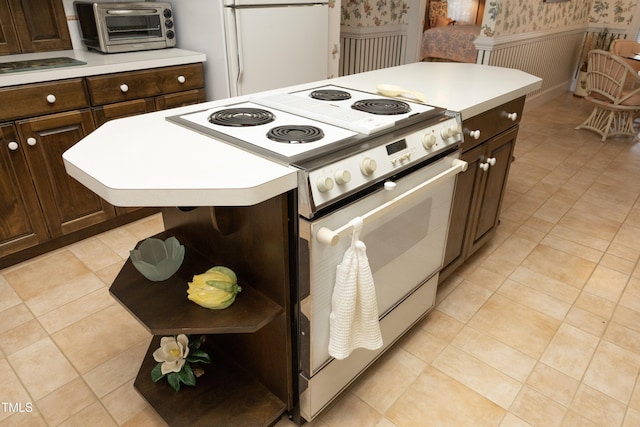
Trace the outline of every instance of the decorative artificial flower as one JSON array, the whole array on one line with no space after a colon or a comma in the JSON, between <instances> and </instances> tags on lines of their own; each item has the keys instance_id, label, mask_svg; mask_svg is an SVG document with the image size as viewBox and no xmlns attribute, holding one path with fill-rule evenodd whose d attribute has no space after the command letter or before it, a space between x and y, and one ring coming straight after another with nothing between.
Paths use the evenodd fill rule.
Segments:
<instances>
[{"instance_id":1,"label":"decorative artificial flower","mask_svg":"<svg viewBox=\"0 0 640 427\"><path fill-rule=\"evenodd\" d=\"M168 382L175 391L179 391L181 383L191 386L194 386L196 382L196 376L193 369L190 364L198 362L205 363L210 363L210 356L204 351L199 349L205 339L203 335L198 339L190 342L190 336L183 334L178 334L180 335L161 338L160 347L154 351L153 357L158 363L151 372L152 381L156 382L166 376Z\"/></svg>"},{"instance_id":2,"label":"decorative artificial flower","mask_svg":"<svg viewBox=\"0 0 640 427\"><path fill-rule=\"evenodd\" d=\"M156 361L161 363L161 373L165 375L171 372L180 372L184 365L189 352L188 339L185 334L181 334L176 337L162 337L160 344L160 348L154 351L153 356Z\"/></svg>"}]
</instances>

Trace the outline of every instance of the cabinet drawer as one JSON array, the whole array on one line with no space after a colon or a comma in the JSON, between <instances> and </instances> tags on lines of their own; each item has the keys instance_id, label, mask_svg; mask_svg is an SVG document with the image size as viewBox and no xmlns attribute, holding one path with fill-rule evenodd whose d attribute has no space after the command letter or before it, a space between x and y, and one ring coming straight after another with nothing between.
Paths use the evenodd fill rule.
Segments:
<instances>
[{"instance_id":1,"label":"cabinet drawer","mask_svg":"<svg viewBox=\"0 0 640 427\"><path fill-rule=\"evenodd\" d=\"M94 119L97 127L111 120L155 111L155 106L152 98L147 98L145 99L139 99L96 107L93 110Z\"/></svg>"},{"instance_id":2,"label":"cabinet drawer","mask_svg":"<svg viewBox=\"0 0 640 427\"><path fill-rule=\"evenodd\" d=\"M204 87L204 77L202 63L179 66L104 75L87 77L88 87L93 105L100 105L125 101L140 98L153 97L163 94L185 91Z\"/></svg>"},{"instance_id":3,"label":"cabinet drawer","mask_svg":"<svg viewBox=\"0 0 640 427\"><path fill-rule=\"evenodd\" d=\"M194 90L164 95L155 98L155 105L157 110L162 110L172 108L201 103L206 101L206 93L204 89L198 89Z\"/></svg>"},{"instance_id":4,"label":"cabinet drawer","mask_svg":"<svg viewBox=\"0 0 640 427\"><path fill-rule=\"evenodd\" d=\"M525 96L513 100L463 121L464 142L462 148L463 152L467 151L489 139L519 123L523 112L525 101ZM472 134L479 131L479 137L476 139Z\"/></svg>"},{"instance_id":5,"label":"cabinet drawer","mask_svg":"<svg viewBox=\"0 0 640 427\"><path fill-rule=\"evenodd\" d=\"M26 117L31 117L72 110L85 108L89 106L89 101L83 79L70 79L47 83L31 84L0 89L0 121L6 121Z\"/></svg>"}]
</instances>

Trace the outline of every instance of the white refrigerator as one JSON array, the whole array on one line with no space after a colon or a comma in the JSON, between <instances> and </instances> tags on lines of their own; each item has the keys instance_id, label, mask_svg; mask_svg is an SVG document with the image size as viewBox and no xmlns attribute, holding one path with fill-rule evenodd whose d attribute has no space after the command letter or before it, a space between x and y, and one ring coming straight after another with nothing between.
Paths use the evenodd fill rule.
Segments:
<instances>
[{"instance_id":1,"label":"white refrigerator","mask_svg":"<svg viewBox=\"0 0 640 427\"><path fill-rule=\"evenodd\" d=\"M329 21L329 0L173 0L172 4L174 13L177 47L206 53L205 74L208 100L215 100L324 79L333 74L329 61L330 54Z\"/></svg>"}]
</instances>

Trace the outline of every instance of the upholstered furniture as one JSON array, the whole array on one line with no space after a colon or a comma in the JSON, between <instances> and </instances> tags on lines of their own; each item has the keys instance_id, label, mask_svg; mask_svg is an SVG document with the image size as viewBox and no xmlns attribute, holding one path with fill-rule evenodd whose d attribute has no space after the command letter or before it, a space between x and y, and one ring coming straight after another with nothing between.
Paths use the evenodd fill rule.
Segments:
<instances>
[{"instance_id":1,"label":"upholstered furniture","mask_svg":"<svg viewBox=\"0 0 640 427\"><path fill-rule=\"evenodd\" d=\"M421 60L428 61L448 61L472 63L476 62L477 51L474 43L480 32L482 26L458 23L448 16L448 5L446 1L432 0L427 4L421 51Z\"/></svg>"},{"instance_id":2,"label":"upholstered furniture","mask_svg":"<svg viewBox=\"0 0 640 427\"><path fill-rule=\"evenodd\" d=\"M608 51L598 50L593 50L589 52L586 85L587 94L585 99L594 104L594 108L588 119L575 129L585 129L593 131L601 135L603 143L608 137L619 136L631 136L638 140L637 133L634 129L634 117L640 110L640 76L624 59Z\"/></svg>"},{"instance_id":3,"label":"upholstered furniture","mask_svg":"<svg viewBox=\"0 0 640 427\"><path fill-rule=\"evenodd\" d=\"M632 40L622 39L618 39L613 41L610 47L610 51L614 54L622 57L636 72L640 72L640 60L632 59L630 58L640 57L640 43Z\"/></svg>"}]
</instances>

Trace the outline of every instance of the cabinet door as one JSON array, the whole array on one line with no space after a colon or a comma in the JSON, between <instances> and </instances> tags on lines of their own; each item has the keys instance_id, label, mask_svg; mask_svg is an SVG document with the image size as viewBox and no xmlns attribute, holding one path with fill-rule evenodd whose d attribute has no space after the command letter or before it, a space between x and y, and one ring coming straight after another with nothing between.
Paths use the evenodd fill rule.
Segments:
<instances>
[{"instance_id":1,"label":"cabinet door","mask_svg":"<svg viewBox=\"0 0 640 427\"><path fill-rule=\"evenodd\" d=\"M478 198L473 196L477 194L481 187L482 176L479 166L484 157L485 151L485 145L481 145L473 149L462 154L460 158L468 163L468 167L466 171L461 173L457 176L447 241L443 265L444 267L440 274L440 280L444 279L464 261L466 254L465 243L473 212L474 202Z\"/></svg>"},{"instance_id":2,"label":"cabinet door","mask_svg":"<svg viewBox=\"0 0 640 427\"><path fill-rule=\"evenodd\" d=\"M486 153L481 165L487 164L486 169L479 168L484 177L481 192L478 196L478 204L476 208L475 220L472 226L470 234L472 238L469 249L469 255L474 252L490 238L499 222L500 210L512 157L518 130L517 126L486 142Z\"/></svg>"},{"instance_id":3,"label":"cabinet door","mask_svg":"<svg viewBox=\"0 0 640 427\"><path fill-rule=\"evenodd\" d=\"M34 246L48 239L48 234L37 197L26 161L24 151L25 145L18 142L17 135L13 125L2 125L0 129L0 257L24 249Z\"/></svg>"},{"instance_id":4,"label":"cabinet door","mask_svg":"<svg viewBox=\"0 0 640 427\"><path fill-rule=\"evenodd\" d=\"M0 0L0 55L4 55L20 53L20 47L13 22L9 9L8 0Z\"/></svg>"},{"instance_id":5,"label":"cabinet door","mask_svg":"<svg viewBox=\"0 0 640 427\"><path fill-rule=\"evenodd\" d=\"M27 141L26 156L50 232L52 237L59 237L101 222L115 216L114 208L67 174L61 155L68 149L93 130L94 126L90 111L84 110L57 114L16 122L21 141Z\"/></svg>"},{"instance_id":6,"label":"cabinet door","mask_svg":"<svg viewBox=\"0 0 640 427\"><path fill-rule=\"evenodd\" d=\"M16 31L23 53L72 49L72 44L62 1L56 0L9 0L9 7L14 20Z\"/></svg>"}]
</instances>

